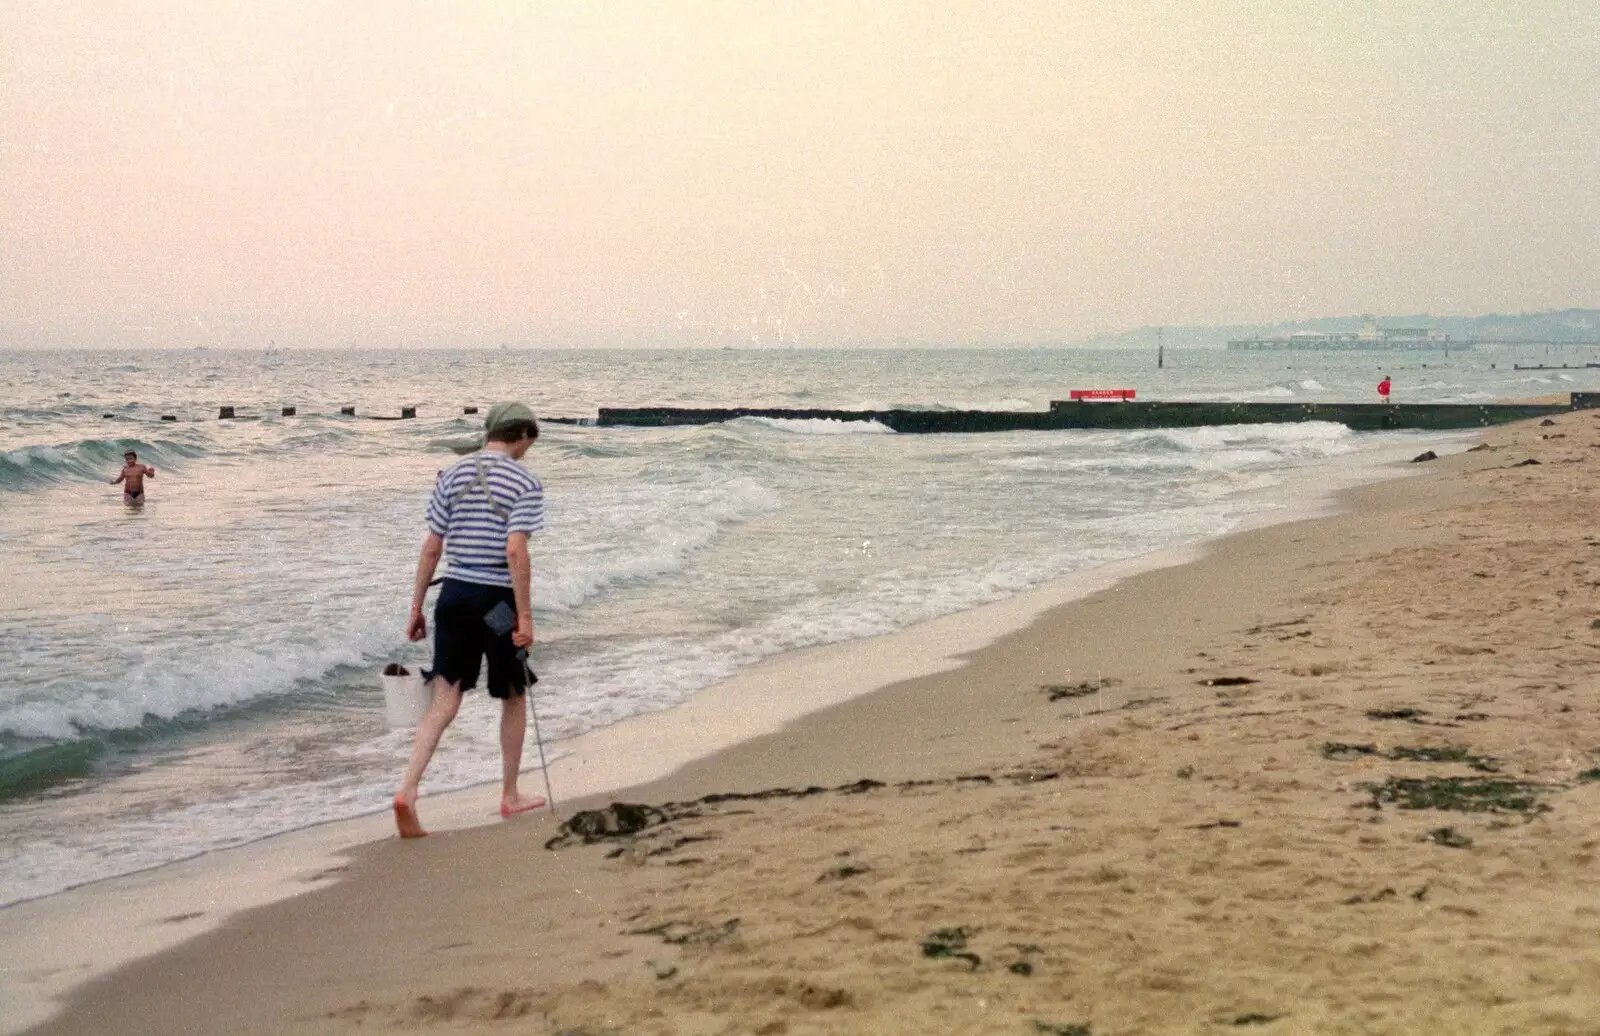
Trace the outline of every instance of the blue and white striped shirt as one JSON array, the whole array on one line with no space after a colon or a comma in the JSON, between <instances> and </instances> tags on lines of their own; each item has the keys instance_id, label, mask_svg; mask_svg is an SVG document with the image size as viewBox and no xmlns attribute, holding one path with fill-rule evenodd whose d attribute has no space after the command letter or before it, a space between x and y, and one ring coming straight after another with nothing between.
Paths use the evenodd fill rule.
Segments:
<instances>
[{"instance_id":1,"label":"blue and white striped shirt","mask_svg":"<svg viewBox=\"0 0 1600 1036\"><path fill-rule=\"evenodd\" d=\"M427 509L427 528L444 539L448 577L484 585L512 587L506 552L507 538L512 533L530 534L543 529L543 491L539 480L510 457L486 450L462 458L440 474ZM478 484L479 465L483 473L483 485Z\"/></svg>"}]
</instances>

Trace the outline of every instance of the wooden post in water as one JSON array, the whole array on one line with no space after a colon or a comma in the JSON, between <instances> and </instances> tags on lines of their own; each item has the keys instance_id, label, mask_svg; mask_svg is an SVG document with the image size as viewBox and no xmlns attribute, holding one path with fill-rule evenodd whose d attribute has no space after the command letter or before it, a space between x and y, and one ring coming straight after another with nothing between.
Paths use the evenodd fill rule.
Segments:
<instances>
[{"instance_id":1,"label":"wooden post in water","mask_svg":"<svg viewBox=\"0 0 1600 1036\"><path fill-rule=\"evenodd\" d=\"M1164 351L1163 328L1158 327L1157 331L1158 337L1158 369L1164 368Z\"/></svg>"}]
</instances>

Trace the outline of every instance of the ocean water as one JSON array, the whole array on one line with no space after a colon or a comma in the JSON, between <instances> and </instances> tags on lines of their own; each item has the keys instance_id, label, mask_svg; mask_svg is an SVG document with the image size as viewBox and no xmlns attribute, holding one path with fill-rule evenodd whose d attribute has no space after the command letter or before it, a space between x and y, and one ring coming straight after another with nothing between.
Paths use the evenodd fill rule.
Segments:
<instances>
[{"instance_id":1,"label":"ocean water","mask_svg":"<svg viewBox=\"0 0 1600 1036\"><path fill-rule=\"evenodd\" d=\"M1513 353L1287 355L1176 350L1159 372L1148 354L1069 350L348 352L0 352L0 905L311 824L384 809L408 750L410 734L385 728L375 673L386 661L425 662L426 651L401 633L432 479L479 430L461 408L521 397L544 416L590 417L601 404L1042 409L1074 387L1135 387L1149 399L1370 400L1380 373L1394 375L1398 402L1478 401L1600 388L1600 370L1513 372ZM1258 491L1331 458L1438 439L1413 433L1362 434L1320 423L1140 432L1045 432L914 437L866 423L747 420L697 428L609 429L549 423L525 462L547 485L548 531L533 542L541 727L553 744L636 714L669 708L727 675L783 651L879 634L1008 596L1073 571L1224 533L1272 500ZM435 758L424 793L491 780L498 771L494 712L475 694ZM110 480L129 446L158 469L143 510L128 510ZM378 421L338 415L349 404L366 416L417 406L416 421ZM244 420L216 421L218 406L234 405Z\"/></svg>"}]
</instances>

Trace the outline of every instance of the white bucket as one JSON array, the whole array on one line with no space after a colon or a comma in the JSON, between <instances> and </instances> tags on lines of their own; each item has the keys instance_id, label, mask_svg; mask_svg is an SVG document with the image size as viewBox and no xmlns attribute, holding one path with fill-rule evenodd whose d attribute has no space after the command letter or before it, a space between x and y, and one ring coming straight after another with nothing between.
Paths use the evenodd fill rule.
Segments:
<instances>
[{"instance_id":1,"label":"white bucket","mask_svg":"<svg viewBox=\"0 0 1600 1036\"><path fill-rule=\"evenodd\" d=\"M386 720L389 726L399 728L414 728L419 724L431 702L431 688L420 673L412 673L400 666L391 665L379 676L384 692Z\"/></svg>"}]
</instances>

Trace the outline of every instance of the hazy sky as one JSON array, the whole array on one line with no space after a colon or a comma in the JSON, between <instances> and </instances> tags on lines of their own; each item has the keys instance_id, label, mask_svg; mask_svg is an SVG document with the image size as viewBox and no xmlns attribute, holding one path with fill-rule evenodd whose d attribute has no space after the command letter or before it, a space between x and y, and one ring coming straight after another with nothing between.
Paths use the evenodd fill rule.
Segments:
<instances>
[{"instance_id":1,"label":"hazy sky","mask_svg":"<svg viewBox=\"0 0 1600 1036\"><path fill-rule=\"evenodd\" d=\"M1600 305L1600 3L1578 2L973 3L543 2L0 0L0 326L10 341L109 344L778 344L1045 342L1133 325L1249 322L1345 313L1476 313Z\"/></svg>"}]
</instances>

